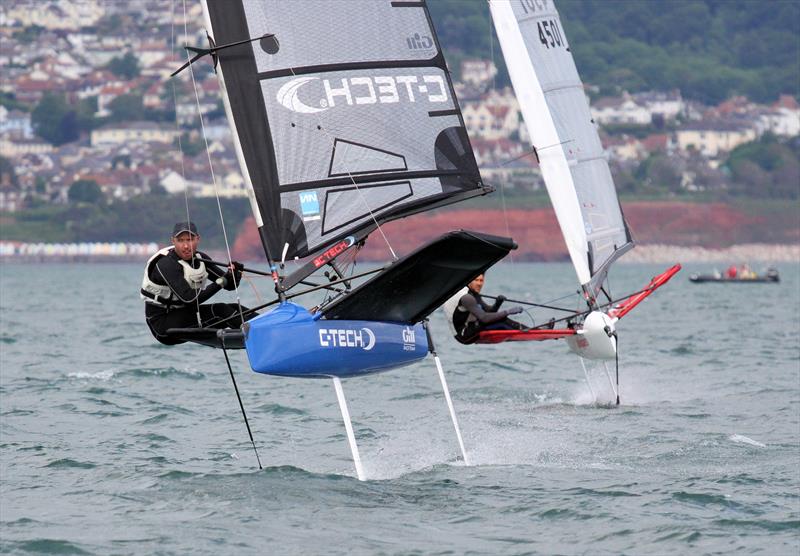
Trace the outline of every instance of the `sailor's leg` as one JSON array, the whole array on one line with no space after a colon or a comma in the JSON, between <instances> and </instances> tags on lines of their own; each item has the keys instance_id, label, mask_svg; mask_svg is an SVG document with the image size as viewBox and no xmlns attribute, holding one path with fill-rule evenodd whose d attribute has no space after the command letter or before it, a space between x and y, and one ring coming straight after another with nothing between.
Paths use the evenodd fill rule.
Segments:
<instances>
[{"instance_id":1,"label":"sailor's leg","mask_svg":"<svg viewBox=\"0 0 800 556\"><path fill-rule=\"evenodd\" d=\"M194 312L190 309L184 308L179 308L167 311L159 309L148 309L146 316L146 321L154 337L161 343L167 345L174 345L185 343L185 340L177 340L167 335L166 331L171 328L182 328L196 326L196 320Z\"/></svg>"},{"instance_id":2,"label":"sailor's leg","mask_svg":"<svg viewBox=\"0 0 800 556\"><path fill-rule=\"evenodd\" d=\"M358 479L364 482L365 478L362 466L359 453L353 431L350 417L345 398L343 392L340 379L337 377L332 377L333 382L345 427L355 466Z\"/></svg>"},{"instance_id":3,"label":"sailor's leg","mask_svg":"<svg viewBox=\"0 0 800 556\"><path fill-rule=\"evenodd\" d=\"M203 326L211 328L238 328L242 325L241 312L248 310L243 305L240 310L240 306L234 303L214 303L212 304L205 304L200 306L200 313ZM248 315L245 319L251 318L256 315Z\"/></svg>"}]
</instances>

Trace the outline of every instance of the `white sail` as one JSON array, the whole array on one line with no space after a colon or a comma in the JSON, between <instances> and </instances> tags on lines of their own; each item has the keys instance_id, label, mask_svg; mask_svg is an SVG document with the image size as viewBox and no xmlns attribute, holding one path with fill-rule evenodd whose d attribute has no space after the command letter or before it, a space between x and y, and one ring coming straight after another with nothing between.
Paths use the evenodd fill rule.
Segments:
<instances>
[{"instance_id":1,"label":"white sail","mask_svg":"<svg viewBox=\"0 0 800 556\"><path fill-rule=\"evenodd\" d=\"M557 11L551 0L489 0L493 20L516 95L520 104L525 122L538 157L543 177L579 281L593 297L602 283L609 264L633 245L620 208L610 171L572 55L562 29Z\"/></svg>"}]
</instances>

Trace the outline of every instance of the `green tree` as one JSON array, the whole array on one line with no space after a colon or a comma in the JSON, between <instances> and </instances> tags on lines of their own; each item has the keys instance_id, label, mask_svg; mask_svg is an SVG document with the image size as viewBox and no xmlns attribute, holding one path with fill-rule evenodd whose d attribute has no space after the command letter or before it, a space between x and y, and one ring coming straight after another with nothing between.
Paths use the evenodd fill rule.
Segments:
<instances>
[{"instance_id":1,"label":"green tree","mask_svg":"<svg viewBox=\"0 0 800 556\"><path fill-rule=\"evenodd\" d=\"M775 198L796 199L800 198L800 160L796 157L788 157L784 160L784 164L776 170L773 176L773 182L772 193Z\"/></svg>"},{"instance_id":2,"label":"green tree","mask_svg":"<svg viewBox=\"0 0 800 556\"><path fill-rule=\"evenodd\" d=\"M36 177L35 182L35 190L37 194L43 195L47 193L47 181L45 177L40 175Z\"/></svg>"},{"instance_id":3,"label":"green tree","mask_svg":"<svg viewBox=\"0 0 800 556\"><path fill-rule=\"evenodd\" d=\"M119 167L131 168L132 162L130 154L119 154L112 157L111 166L113 170Z\"/></svg>"},{"instance_id":4,"label":"green tree","mask_svg":"<svg viewBox=\"0 0 800 556\"><path fill-rule=\"evenodd\" d=\"M8 92L0 93L0 105L3 106L10 111L11 110L18 110L26 112L30 112L30 107L24 103L16 99L14 93Z\"/></svg>"},{"instance_id":5,"label":"green tree","mask_svg":"<svg viewBox=\"0 0 800 556\"><path fill-rule=\"evenodd\" d=\"M93 96L80 100L76 108L76 121L79 131L89 131L95 127L97 121L94 114L98 111L98 101L96 96Z\"/></svg>"},{"instance_id":6,"label":"green tree","mask_svg":"<svg viewBox=\"0 0 800 556\"><path fill-rule=\"evenodd\" d=\"M766 197L788 199L797 199L800 195L800 161L795 140L781 142L774 135L766 134L758 140L738 146L729 155L724 167L730 171L734 185L734 192L750 197L762 198Z\"/></svg>"},{"instance_id":7,"label":"green tree","mask_svg":"<svg viewBox=\"0 0 800 556\"><path fill-rule=\"evenodd\" d=\"M5 187L7 184L13 188L17 188L18 184L18 180L14 166L11 160L0 155L0 188Z\"/></svg>"},{"instance_id":8,"label":"green tree","mask_svg":"<svg viewBox=\"0 0 800 556\"><path fill-rule=\"evenodd\" d=\"M610 164L610 169L612 173L616 190L620 193L636 193L639 188L639 183L630 170L618 162L611 161Z\"/></svg>"},{"instance_id":9,"label":"green tree","mask_svg":"<svg viewBox=\"0 0 800 556\"><path fill-rule=\"evenodd\" d=\"M102 35L108 34L112 36L122 34L124 23L122 16L119 14L115 13L103 18L98 23L96 27L97 32Z\"/></svg>"},{"instance_id":10,"label":"green tree","mask_svg":"<svg viewBox=\"0 0 800 556\"><path fill-rule=\"evenodd\" d=\"M108 104L112 114L109 120L117 122L137 120L141 120L144 114L143 101L142 95L138 94L124 94L115 98Z\"/></svg>"},{"instance_id":11,"label":"green tree","mask_svg":"<svg viewBox=\"0 0 800 556\"><path fill-rule=\"evenodd\" d=\"M117 76L123 77L128 79L132 79L140 75L140 68L136 57L132 52L128 52L123 56L114 58L107 64L106 68Z\"/></svg>"},{"instance_id":12,"label":"green tree","mask_svg":"<svg viewBox=\"0 0 800 556\"><path fill-rule=\"evenodd\" d=\"M761 103L773 100L780 94L800 95L800 67L797 63L797 53L800 49L800 1L766 2L733 2L722 0L675 0L667 2L588 0L558 0L558 8L566 37L583 80L607 92L625 88L632 92L650 89L680 89L684 97L713 104L736 94L745 94ZM493 58L499 70L496 82L500 87L508 82L501 52L492 27L486 2L459 0L429 0L428 5L444 52L454 74L458 75L460 60L469 57L488 58L493 47Z\"/></svg>"},{"instance_id":13,"label":"green tree","mask_svg":"<svg viewBox=\"0 0 800 556\"><path fill-rule=\"evenodd\" d=\"M675 168L674 161L662 153L656 153L651 155L640 164L634 174L635 176L645 187L654 189L660 192L665 192L669 191L676 192L681 190L681 174L679 170Z\"/></svg>"},{"instance_id":14,"label":"green tree","mask_svg":"<svg viewBox=\"0 0 800 556\"><path fill-rule=\"evenodd\" d=\"M45 31L45 28L39 25L33 24L13 33L13 39L22 43L32 43L37 40L40 34Z\"/></svg>"},{"instance_id":15,"label":"green tree","mask_svg":"<svg viewBox=\"0 0 800 556\"><path fill-rule=\"evenodd\" d=\"M55 145L60 145L78 139L79 133L75 111L71 109L63 95L48 92L44 94L41 100L31 114L32 125L35 133L47 141Z\"/></svg>"},{"instance_id":16,"label":"green tree","mask_svg":"<svg viewBox=\"0 0 800 556\"><path fill-rule=\"evenodd\" d=\"M68 191L68 198L71 203L76 203L98 204L104 197L102 191L95 180L85 180L81 179L74 182L70 187Z\"/></svg>"},{"instance_id":17,"label":"green tree","mask_svg":"<svg viewBox=\"0 0 800 556\"><path fill-rule=\"evenodd\" d=\"M149 195L159 197L164 197L168 196L168 192L161 184L155 183L150 186L149 191Z\"/></svg>"},{"instance_id":18,"label":"green tree","mask_svg":"<svg viewBox=\"0 0 800 556\"><path fill-rule=\"evenodd\" d=\"M205 148L205 144L201 137L196 134L183 133L179 140L180 151L186 156L191 158L203 152Z\"/></svg>"}]
</instances>

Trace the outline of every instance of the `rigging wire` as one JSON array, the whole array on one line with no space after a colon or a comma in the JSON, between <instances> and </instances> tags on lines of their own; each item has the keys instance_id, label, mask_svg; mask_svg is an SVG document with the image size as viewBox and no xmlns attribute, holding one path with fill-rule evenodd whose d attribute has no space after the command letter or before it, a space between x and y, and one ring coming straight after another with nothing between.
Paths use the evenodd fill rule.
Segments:
<instances>
[{"instance_id":1,"label":"rigging wire","mask_svg":"<svg viewBox=\"0 0 800 556\"><path fill-rule=\"evenodd\" d=\"M263 303L263 299L253 280L250 277L243 274L243 278L250 286L259 304Z\"/></svg>"},{"instance_id":2,"label":"rigging wire","mask_svg":"<svg viewBox=\"0 0 800 556\"><path fill-rule=\"evenodd\" d=\"M249 423L238 388L233 372L227 352L227 350L223 345L222 349L227 365L229 372L237 397L250 440L256 456L259 469L263 469Z\"/></svg>"},{"instance_id":3,"label":"rigging wire","mask_svg":"<svg viewBox=\"0 0 800 556\"><path fill-rule=\"evenodd\" d=\"M187 222L191 222L191 215L186 175L185 160L185 156L182 147L181 128L178 113L177 88L176 80L171 78L171 85L173 96L173 104L175 111L175 123L178 145L184 196L185 209ZM177 38L175 34L175 24L174 20L175 12L175 2L173 0L172 7L171 34L171 38L173 54L176 58L175 54L177 47ZM199 327L202 327L202 320L200 314L200 307L199 296L201 292L198 290L194 300L196 318ZM188 37L188 26L187 22L186 1L183 1L183 16L184 26L183 33L184 37Z\"/></svg>"},{"instance_id":4,"label":"rigging wire","mask_svg":"<svg viewBox=\"0 0 800 556\"><path fill-rule=\"evenodd\" d=\"M198 89L194 72L193 63L188 66L194 91L198 114L213 186L225 244L228 262L232 265L232 259L230 246L222 209L217 181L213 166L202 110L200 103ZM234 284L236 300L242 322L244 321L244 316L240 297L239 284L236 278L236 273L231 269L231 278ZM184 24L186 27L186 0L183 0L184 12ZM189 55L189 51L187 51L187 58Z\"/></svg>"},{"instance_id":5,"label":"rigging wire","mask_svg":"<svg viewBox=\"0 0 800 556\"><path fill-rule=\"evenodd\" d=\"M503 215L507 237L511 237L510 227L508 218L506 201L505 196L505 181L500 179L500 190ZM494 49L494 39L492 18L488 17L489 29L489 39L491 59L491 63L496 69ZM493 73L491 91L497 94L496 79L496 73ZM513 255L510 251L508 255L511 265L513 273L515 269L515 260Z\"/></svg>"},{"instance_id":6,"label":"rigging wire","mask_svg":"<svg viewBox=\"0 0 800 556\"><path fill-rule=\"evenodd\" d=\"M184 186L184 198L187 221L191 221L188 197L188 189L186 185L185 165L180 126L177 107L177 88L175 79L170 79L173 96L173 106L175 110L175 124L180 155L181 175ZM173 56L175 57L177 42L175 34L175 26L174 22L175 12L175 2L173 0L172 5L171 32L171 40ZM184 25L186 25L185 8L184 2ZM183 34L186 35L186 30Z\"/></svg>"},{"instance_id":7,"label":"rigging wire","mask_svg":"<svg viewBox=\"0 0 800 556\"><path fill-rule=\"evenodd\" d=\"M618 334L614 330L613 335L616 343L615 348L616 377L616 405L618 406L620 405L619 386L619 343Z\"/></svg>"}]
</instances>

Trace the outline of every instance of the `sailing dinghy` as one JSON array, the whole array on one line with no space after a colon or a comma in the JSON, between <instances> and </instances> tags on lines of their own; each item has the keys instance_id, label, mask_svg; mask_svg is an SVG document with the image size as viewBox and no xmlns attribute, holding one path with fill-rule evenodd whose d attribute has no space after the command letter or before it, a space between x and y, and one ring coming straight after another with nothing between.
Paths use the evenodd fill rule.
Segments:
<instances>
[{"instance_id":1,"label":"sailing dinghy","mask_svg":"<svg viewBox=\"0 0 800 556\"><path fill-rule=\"evenodd\" d=\"M482 331L476 342L485 343L566 338L569 348L583 358L604 360L616 358L617 353L616 322L681 269L680 265L675 265L656 277L642 290L619 300L611 299L606 285L608 272L613 263L635 245L620 206L607 160L568 44L554 2L546 0L489 0L491 14L507 67L547 189L588 309L558 320L570 324L564 328L541 327L527 331Z\"/></svg>"},{"instance_id":2,"label":"sailing dinghy","mask_svg":"<svg viewBox=\"0 0 800 556\"><path fill-rule=\"evenodd\" d=\"M468 462L443 372L425 319L449 297L516 247L511 239L462 230L451 232L378 270L371 278L351 288L355 276L348 275L342 262L354 257L371 235L381 241L381 224L493 191L481 179L439 43L424 1L356 0L347 1L202 0L209 48L186 48L195 55L175 73L210 55L217 73L237 156L277 296L274 308L246 322L241 330L182 329L170 331L178 338L223 348L244 348L254 372L287 377L333 379L359 478L364 476L339 379L385 371L413 363L433 353L464 460ZM331 293L313 312L290 300L324 288ZM285 262L298 260L300 267L287 275ZM328 273L321 283L310 280L324 270Z\"/></svg>"}]
</instances>

